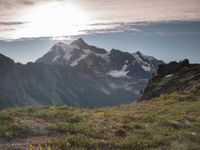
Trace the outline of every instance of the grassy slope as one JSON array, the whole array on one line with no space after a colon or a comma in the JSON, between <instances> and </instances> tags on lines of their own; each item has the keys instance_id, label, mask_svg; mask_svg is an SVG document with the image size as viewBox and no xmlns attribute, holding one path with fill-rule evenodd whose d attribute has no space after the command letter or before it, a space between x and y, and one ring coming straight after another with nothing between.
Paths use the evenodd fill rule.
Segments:
<instances>
[{"instance_id":1,"label":"grassy slope","mask_svg":"<svg viewBox=\"0 0 200 150\"><path fill-rule=\"evenodd\" d=\"M20 109L8 109L0 112L0 134L2 138L0 138L0 149L17 148L27 149L31 143L34 146L41 144L51 147L51 149L67 149L71 148L84 149L178 149L182 150L187 149L200 149L200 99L198 91L195 93L190 94L178 93L176 92L169 95L164 95L151 101L138 103L134 105L127 105L116 107L97 109L84 109L72 108L67 106L59 107L32 107Z\"/></svg>"}]
</instances>

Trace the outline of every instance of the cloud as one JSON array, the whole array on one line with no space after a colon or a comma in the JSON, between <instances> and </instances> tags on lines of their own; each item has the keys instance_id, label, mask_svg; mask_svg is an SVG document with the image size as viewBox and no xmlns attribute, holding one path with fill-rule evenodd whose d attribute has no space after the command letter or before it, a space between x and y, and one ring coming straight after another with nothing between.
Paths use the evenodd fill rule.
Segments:
<instances>
[{"instance_id":1,"label":"cloud","mask_svg":"<svg viewBox=\"0 0 200 150\"><path fill-rule=\"evenodd\" d=\"M38 0L10 0L4 1L6 0L0 0L1 7L2 6L6 7L4 6L10 7L8 6L12 7L10 6L21 5L33 5L38 2L40 1Z\"/></svg>"},{"instance_id":2,"label":"cloud","mask_svg":"<svg viewBox=\"0 0 200 150\"><path fill-rule=\"evenodd\" d=\"M191 32L187 31L183 32L165 32L159 31L161 32L156 32L156 34L164 37L171 36L182 36L186 35L186 36L190 35L195 36L195 35L199 36L200 35L200 31L198 32L199 31L195 32Z\"/></svg>"},{"instance_id":3,"label":"cloud","mask_svg":"<svg viewBox=\"0 0 200 150\"><path fill-rule=\"evenodd\" d=\"M23 0L20 2L24 5L28 5L27 6L36 4L34 2L34 1Z\"/></svg>"},{"instance_id":4,"label":"cloud","mask_svg":"<svg viewBox=\"0 0 200 150\"><path fill-rule=\"evenodd\" d=\"M31 18L27 17L26 15L33 13L33 8L41 7L41 5L45 6L52 2L62 3L62 5L66 5L70 3L81 8L85 12L90 15L91 20L91 24L87 25L87 23L84 28L80 29L80 35L83 32L87 34L96 33L112 32L135 31L140 31L140 28L142 26L141 22L144 22L144 26L147 22L176 21L200 21L200 10L199 8L200 4L200 0L150 0L152 1L146 0L96 0L46 0L0 0L0 32L1 38L16 38L27 37L28 34L30 38L33 31L30 29L26 29L26 33L24 36L21 31L22 26L32 21ZM5 26L9 26L12 27L12 30L6 29ZM139 29L136 23L140 21L140 26ZM23 20L24 16L30 20ZM14 30L18 31L18 33L14 34ZM15 35L20 35L20 37L15 37ZM51 36L50 34L48 35L45 34L44 36ZM71 36L69 35L61 35L64 36ZM64 20L68 18L63 18ZM46 20L45 19L40 20Z\"/></svg>"},{"instance_id":5,"label":"cloud","mask_svg":"<svg viewBox=\"0 0 200 150\"><path fill-rule=\"evenodd\" d=\"M144 23L139 23L131 22L127 23L121 22L112 22L108 23L100 23L90 24L88 28L89 29L83 30L80 31L86 34L89 34L104 33L118 32L131 31L140 32L140 29L138 28L137 27L138 24L142 24Z\"/></svg>"},{"instance_id":6,"label":"cloud","mask_svg":"<svg viewBox=\"0 0 200 150\"><path fill-rule=\"evenodd\" d=\"M169 20L167 21L176 20L199 20L200 18L200 11L199 7L200 5L200 1L198 0L150 0L152 1L146 0L123 0L123 2L118 0L108 0L98 1L85 0L81 1L82 6L87 5L88 12L89 11L95 14L99 14L98 18L107 21L118 21L120 20L125 22L130 20L135 21L160 21Z\"/></svg>"},{"instance_id":7,"label":"cloud","mask_svg":"<svg viewBox=\"0 0 200 150\"><path fill-rule=\"evenodd\" d=\"M16 30L13 28L3 28L1 29L0 27L0 32L6 32Z\"/></svg>"},{"instance_id":8,"label":"cloud","mask_svg":"<svg viewBox=\"0 0 200 150\"><path fill-rule=\"evenodd\" d=\"M27 22L17 22L13 21L15 22L0 22L0 26L7 26L18 25L22 25L26 23Z\"/></svg>"}]
</instances>

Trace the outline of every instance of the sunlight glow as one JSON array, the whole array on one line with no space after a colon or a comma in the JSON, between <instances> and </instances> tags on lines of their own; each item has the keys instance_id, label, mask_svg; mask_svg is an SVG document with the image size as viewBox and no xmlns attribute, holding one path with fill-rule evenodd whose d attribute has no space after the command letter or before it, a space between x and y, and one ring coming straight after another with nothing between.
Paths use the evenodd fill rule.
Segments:
<instances>
[{"instance_id":1,"label":"sunlight glow","mask_svg":"<svg viewBox=\"0 0 200 150\"><path fill-rule=\"evenodd\" d=\"M79 34L83 33L82 32L81 30L90 23L91 18L89 18L89 15L85 12L78 6L76 6L70 3L59 3L54 2L46 4L41 4L31 10L28 10L27 15L22 16L22 20L29 22L25 27L17 31L17 33L16 33L18 37L60 37L68 35L71 36Z\"/></svg>"}]
</instances>

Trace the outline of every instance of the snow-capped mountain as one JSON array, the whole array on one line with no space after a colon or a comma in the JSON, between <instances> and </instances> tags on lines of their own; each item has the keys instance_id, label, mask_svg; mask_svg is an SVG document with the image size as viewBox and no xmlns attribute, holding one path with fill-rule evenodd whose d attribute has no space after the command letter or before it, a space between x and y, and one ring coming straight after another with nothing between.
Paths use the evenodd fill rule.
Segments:
<instances>
[{"instance_id":1,"label":"snow-capped mountain","mask_svg":"<svg viewBox=\"0 0 200 150\"><path fill-rule=\"evenodd\" d=\"M116 78L123 77L128 77L146 79L150 77L153 72L155 72L159 64L162 63L153 57L144 55L138 52L131 54L127 52L123 52L119 50L114 49L107 51L104 49L89 45L81 38L78 39L69 44L65 44L60 42L54 45L50 50L50 51L36 61L37 63L41 62L47 64L55 64L65 66L75 67L81 69L89 70L95 73L99 76L108 75Z\"/></svg>"},{"instance_id":2,"label":"snow-capped mountain","mask_svg":"<svg viewBox=\"0 0 200 150\"><path fill-rule=\"evenodd\" d=\"M79 38L80 39L76 40L69 44L65 44L60 42L54 45L47 54L46 54L41 58L40 58L35 62L42 62L46 64L52 64L67 65L73 67L77 65L81 60L86 58L89 55L93 54L98 55L104 57L105 54L106 56L106 51L103 49L97 48L93 46L90 46L83 41L83 39Z\"/></svg>"},{"instance_id":3,"label":"snow-capped mountain","mask_svg":"<svg viewBox=\"0 0 200 150\"><path fill-rule=\"evenodd\" d=\"M65 44L60 42L56 44L43 56L36 61L36 63L41 63L53 65L57 65L65 67L69 67L75 70L75 72L80 73L88 79L96 82L94 86L101 94L99 95L106 95L106 99L111 102L111 104L130 102L136 100L142 90L146 84L148 80L157 69L159 65L164 62L158 60L151 56L147 56L142 54L143 53L137 52L132 54L115 49L111 49L109 52L104 49L89 45L82 39L80 38L68 44ZM80 84L78 88L82 88ZM92 98L95 99L96 95Z\"/></svg>"},{"instance_id":4,"label":"snow-capped mountain","mask_svg":"<svg viewBox=\"0 0 200 150\"><path fill-rule=\"evenodd\" d=\"M6 56L0 55L0 109L3 108L12 106L41 105L61 105L65 104L73 106L84 107L97 107L117 105L132 102L138 98L141 90L145 87L149 79L156 70L158 66L161 62L152 57L144 55L138 52L131 54L127 52L123 52L119 50L113 49L109 51L89 45L82 40L84 39L78 39L69 44L59 43L55 44L45 55L37 60L36 63L30 63L23 65L15 62Z\"/></svg>"}]
</instances>

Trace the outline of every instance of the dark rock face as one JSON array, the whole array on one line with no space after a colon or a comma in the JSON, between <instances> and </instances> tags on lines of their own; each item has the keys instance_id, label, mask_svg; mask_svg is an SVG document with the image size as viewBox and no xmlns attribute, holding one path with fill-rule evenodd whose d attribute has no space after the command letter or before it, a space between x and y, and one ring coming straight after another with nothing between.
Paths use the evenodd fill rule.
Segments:
<instances>
[{"instance_id":1,"label":"dark rock face","mask_svg":"<svg viewBox=\"0 0 200 150\"><path fill-rule=\"evenodd\" d=\"M174 73L175 72L182 69L184 67L189 67L189 60L186 59L180 62L179 63L174 61L175 62L171 62L167 65L164 64L159 66L158 73L158 75L162 76Z\"/></svg>"},{"instance_id":2,"label":"dark rock face","mask_svg":"<svg viewBox=\"0 0 200 150\"><path fill-rule=\"evenodd\" d=\"M160 96L162 94L166 94L171 93L177 91L186 91L190 90L194 87L200 87L200 65L198 64L189 64L189 62L187 59L177 63L179 62L171 62L168 64L164 64L160 65L158 71L157 70L157 75L152 78L147 85L142 94L139 101L145 100L149 100L156 97Z\"/></svg>"},{"instance_id":3,"label":"dark rock face","mask_svg":"<svg viewBox=\"0 0 200 150\"><path fill-rule=\"evenodd\" d=\"M60 42L56 44L42 57L37 60L36 63L29 63L25 65L15 63L10 59L0 54L0 108L12 106L41 105L61 105L65 104L80 107L99 107L117 105L132 102L138 98L141 89L143 89L149 79L156 70L158 66L161 62L152 57L137 53L132 54L118 50L107 51L103 49L88 45L83 39L79 39L69 44L65 44Z\"/></svg>"}]
</instances>

